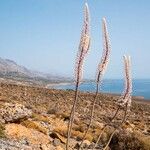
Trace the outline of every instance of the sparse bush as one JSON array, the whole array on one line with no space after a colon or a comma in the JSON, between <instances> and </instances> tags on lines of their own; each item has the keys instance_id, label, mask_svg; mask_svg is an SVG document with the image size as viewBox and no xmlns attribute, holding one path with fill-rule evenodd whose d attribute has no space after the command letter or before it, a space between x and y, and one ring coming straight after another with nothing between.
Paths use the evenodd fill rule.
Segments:
<instances>
[{"instance_id":1,"label":"sparse bush","mask_svg":"<svg viewBox=\"0 0 150 150\"><path fill-rule=\"evenodd\" d=\"M141 135L137 134L136 132L132 133L128 133L123 131L124 132L119 131L121 132L117 132L113 137L110 143L110 145L109 145L112 150L119 150L117 149L122 150L150 150L150 139L146 138L145 138Z\"/></svg>"}]
</instances>

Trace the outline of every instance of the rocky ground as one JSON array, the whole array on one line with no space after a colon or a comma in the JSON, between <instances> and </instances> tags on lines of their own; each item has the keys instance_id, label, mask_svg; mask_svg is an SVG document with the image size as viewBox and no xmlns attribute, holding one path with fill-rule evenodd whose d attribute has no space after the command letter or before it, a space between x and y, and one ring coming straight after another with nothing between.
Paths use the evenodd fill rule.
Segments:
<instances>
[{"instance_id":1,"label":"rocky ground","mask_svg":"<svg viewBox=\"0 0 150 150\"><path fill-rule=\"evenodd\" d=\"M30 87L18 85L0 83L0 149L5 150L64 150L66 141L67 133L67 127L69 119L69 115L72 105L74 97L74 91L68 90L56 90L34 87ZM118 129L114 135L109 145L108 149L115 150L150 150L150 102L133 98L132 108L130 113L128 113L128 118L121 128ZM117 108L116 104L118 96L109 95L105 94L99 94L95 109L94 121L87 135L83 145L83 149L87 150L92 148L97 139L99 134L106 123L110 124L110 119L114 114ZM89 120L91 105L94 97L94 93L82 92L79 97L72 134L70 141L70 149L77 149L87 127ZM108 140L111 133L115 126L116 126L122 121L123 111L120 112L112 124L106 128L96 149L100 149L105 145Z\"/></svg>"}]
</instances>

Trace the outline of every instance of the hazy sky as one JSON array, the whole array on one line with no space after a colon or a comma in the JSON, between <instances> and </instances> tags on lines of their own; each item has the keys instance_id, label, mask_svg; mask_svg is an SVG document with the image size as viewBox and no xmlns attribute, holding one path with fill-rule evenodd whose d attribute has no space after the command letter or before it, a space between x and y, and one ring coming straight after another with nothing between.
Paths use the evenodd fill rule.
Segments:
<instances>
[{"instance_id":1,"label":"hazy sky","mask_svg":"<svg viewBox=\"0 0 150 150\"><path fill-rule=\"evenodd\" d=\"M78 47L83 19L83 9L85 0L0 0L0 57L14 60L19 64L23 65L31 69L37 70L50 73L58 73L63 75L72 76L74 72L74 62ZM150 78L150 0L88 0L91 16L91 32L92 38L90 52L86 60L85 65L84 77L89 78L94 78L97 66L100 60L102 52L102 44L101 21L102 17L106 17L110 35L112 48L111 59L105 78L122 78L123 66L122 56L125 54L130 54L132 58L133 78Z\"/></svg>"}]
</instances>

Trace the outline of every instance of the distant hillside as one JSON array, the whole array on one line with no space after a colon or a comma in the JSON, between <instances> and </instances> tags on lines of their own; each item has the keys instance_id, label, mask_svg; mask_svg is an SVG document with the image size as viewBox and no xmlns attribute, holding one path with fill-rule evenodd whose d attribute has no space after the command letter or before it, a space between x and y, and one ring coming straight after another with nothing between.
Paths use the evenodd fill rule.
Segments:
<instances>
[{"instance_id":1,"label":"distant hillside","mask_svg":"<svg viewBox=\"0 0 150 150\"><path fill-rule=\"evenodd\" d=\"M8 59L4 59L0 58L0 75L5 75L5 76L9 75L8 76L12 75L13 76L17 74L19 75L28 76L32 76L32 75L31 71L24 67L17 64L17 63L13 61Z\"/></svg>"},{"instance_id":2,"label":"distant hillside","mask_svg":"<svg viewBox=\"0 0 150 150\"><path fill-rule=\"evenodd\" d=\"M51 75L52 74L47 74L36 71L32 71L32 70L26 68L26 67L19 65L14 61L13 60L5 59L0 58L0 77L4 79L7 79L8 81L12 80L24 82L29 82L31 84L35 84L46 85L50 83L57 83L62 82L69 81L72 80L64 77Z\"/></svg>"}]
</instances>

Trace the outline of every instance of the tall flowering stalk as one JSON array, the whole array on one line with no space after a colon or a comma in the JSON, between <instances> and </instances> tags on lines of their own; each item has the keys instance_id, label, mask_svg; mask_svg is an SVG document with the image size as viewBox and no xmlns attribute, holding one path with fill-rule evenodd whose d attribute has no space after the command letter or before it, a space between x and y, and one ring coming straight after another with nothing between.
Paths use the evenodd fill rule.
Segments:
<instances>
[{"instance_id":1,"label":"tall flowering stalk","mask_svg":"<svg viewBox=\"0 0 150 150\"><path fill-rule=\"evenodd\" d=\"M131 100L132 88L132 84L131 69L131 60L130 56L125 56L124 54L124 61L125 75L125 83L124 81L125 87L124 93L120 98L119 100L119 104L121 107L125 107L123 106L127 105L129 111L131 104Z\"/></svg>"},{"instance_id":2,"label":"tall flowering stalk","mask_svg":"<svg viewBox=\"0 0 150 150\"><path fill-rule=\"evenodd\" d=\"M90 43L90 23L89 10L88 5L89 4L85 3L84 14L84 22L82 31L81 36L79 47L77 55L76 63L75 68L75 84L76 82L75 89L75 97L72 109L71 110L70 119L68 125L68 132L67 137L66 150L68 150L69 146L69 141L71 134L72 127L74 119L75 109L76 109L76 105L78 98L78 89L82 79L83 71L83 67L84 61L89 49Z\"/></svg>"},{"instance_id":3,"label":"tall flowering stalk","mask_svg":"<svg viewBox=\"0 0 150 150\"><path fill-rule=\"evenodd\" d=\"M91 114L90 118L90 122L89 123L86 131L83 137L81 142L80 146L79 150L80 149L83 143L84 139L85 139L88 132L92 123L93 118L94 114L95 105L97 98L99 90L99 86L102 80L102 78L105 72L106 71L110 56L110 49L111 51L110 44L109 35L108 33L106 20L104 17L102 20L102 28L103 36L102 34L103 42L103 54L100 62L98 66L96 80L96 90L93 103L92 106Z\"/></svg>"},{"instance_id":4,"label":"tall flowering stalk","mask_svg":"<svg viewBox=\"0 0 150 150\"><path fill-rule=\"evenodd\" d=\"M129 111L131 106L131 102L132 90L132 84L131 69L131 61L130 56L125 56L124 54L124 68L125 72L124 79L125 77L124 87L124 91L122 95L119 99L118 101L119 105L118 109L117 109L115 114L112 118L110 122L112 122L114 120L118 113L121 108L124 108L124 115L121 123L120 125L121 127L124 122L125 122L127 114L127 111ZM93 150L94 150L98 143L102 135L102 134L105 130L108 125L106 124L103 128L100 134L96 143L93 148ZM106 150L111 140L117 129L117 127L112 133L110 136L110 137L106 145L103 149L104 150Z\"/></svg>"}]
</instances>

